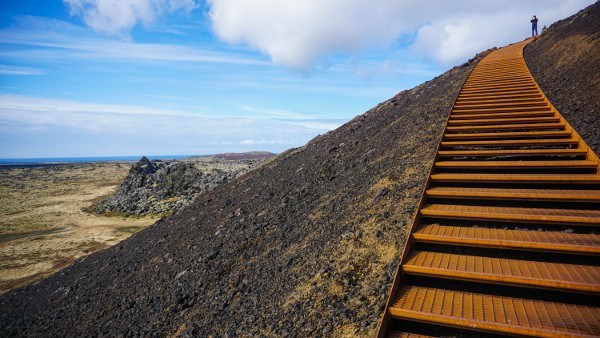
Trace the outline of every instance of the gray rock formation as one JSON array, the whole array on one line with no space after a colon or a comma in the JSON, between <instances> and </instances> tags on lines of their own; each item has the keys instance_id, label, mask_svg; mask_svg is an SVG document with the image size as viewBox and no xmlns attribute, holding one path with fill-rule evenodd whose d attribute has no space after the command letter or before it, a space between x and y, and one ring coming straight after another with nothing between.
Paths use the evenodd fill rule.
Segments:
<instances>
[{"instance_id":1,"label":"gray rock formation","mask_svg":"<svg viewBox=\"0 0 600 338\"><path fill-rule=\"evenodd\" d=\"M143 157L140 161L134 164L125 180L114 195L93 208L96 213L121 213L127 215L161 214L174 212L189 204L198 193L211 189L218 185L225 183L238 176L248 171L259 162L254 160L236 161L235 166L228 166L226 170L218 168L199 170L194 162L184 161L169 161L153 160Z\"/></svg>"}]
</instances>

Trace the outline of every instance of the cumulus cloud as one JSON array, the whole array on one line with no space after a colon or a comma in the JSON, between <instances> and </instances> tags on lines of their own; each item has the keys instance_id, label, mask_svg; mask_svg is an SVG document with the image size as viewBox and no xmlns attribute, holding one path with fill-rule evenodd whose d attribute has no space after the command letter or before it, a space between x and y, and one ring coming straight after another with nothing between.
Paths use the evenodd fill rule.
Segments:
<instances>
[{"instance_id":1,"label":"cumulus cloud","mask_svg":"<svg viewBox=\"0 0 600 338\"><path fill-rule=\"evenodd\" d=\"M213 30L220 39L233 44L246 44L269 55L275 63L296 68L309 68L317 59L336 53L357 53L369 48L389 48L400 41L409 41L408 46L413 52L442 64L449 64L459 62L483 49L520 40L528 35L529 18L534 14L538 15L542 27L569 15L590 4L594 0L550 0L542 2L511 0L498 1L394 0L326 0L283 1L279 0L208 0Z\"/></svg>"},{"instance_id":2,"label":"cumulus cloud","mask_svg":"<svg viewBox=\"0 0 600 338\"><path fill-rule=\"evenodd\" d=\"M112 35L119 35L125 33L133 28L137 24L150 25L159 17L165 14L181 11L189 13L198 6L194 0L63 0L70 10L71 15L80 16L87 25L96 31Z\"/></svg>"}]
</instances>

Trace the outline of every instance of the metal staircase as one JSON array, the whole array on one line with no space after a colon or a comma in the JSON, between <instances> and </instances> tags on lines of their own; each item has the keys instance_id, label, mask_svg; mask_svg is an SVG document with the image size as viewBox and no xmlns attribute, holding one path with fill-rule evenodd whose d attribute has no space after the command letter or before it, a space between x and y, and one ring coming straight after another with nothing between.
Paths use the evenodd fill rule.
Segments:
<instances>
[{"instance_id":1,"label":"metal staircase","mask_svg":"<svg viewBox=\"0 0 600 338\"><path fill-rule=\"evenodd\" d=\"M530 39L492 52L479 62L465 82L455 102L403 254L379 330L378 337L433 336L484 336L507 335L556 337L575 336L600 336L600 160L546 98L530 74L523 58L523 49Z\"/></svg>"}]
</instances>

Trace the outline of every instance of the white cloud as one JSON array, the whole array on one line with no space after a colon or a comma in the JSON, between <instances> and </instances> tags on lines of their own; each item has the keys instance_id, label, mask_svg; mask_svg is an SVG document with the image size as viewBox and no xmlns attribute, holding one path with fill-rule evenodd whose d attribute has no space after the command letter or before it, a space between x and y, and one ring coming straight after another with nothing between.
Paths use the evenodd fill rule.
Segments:
<instances>
[{"instance_id":1,"label":"white cloud","mask_svg":"<svg viewBox=\"0 0 600 338\"><path fill-rule=\"evenodd\" d=\"M594 2L593 0L549 0L544 2L515 0L493 1L470 0L460 1L432 0L428 1L414 0L379 0L375 2L368 0L314 0L292 1L270 0L208 0L213 29L219 38L229 43L243 43L268 54L275 63L297 68L308 68L318 59L334 53L357 53L369 48L389 48L402 37L415 37L412 50L426 58L445 64L460 62L483 49L520 40L529 34L529 18L534 14L539 15L541 26L548 25L577 11Z\"/></svg>"},{"instance_id":2,"label":"white cloud","mask_svg":"<svg viewBox=\"0 0 600 338\"><path fill-rule=\"evenodd\" d=\"M258 119L236 116L220 116L185 110L161 109L146 106L96 103L6 94L0 94L0 157L80 156L92 154L97 155L160 154L203 154L234 151L263 149L276 152L301 145L322 131L295 125L279 118L267 119Z\"/></svg>"},{"instance_id":3,"label":"white cloud","mask_svg":"<svg viewBox=\"0 0 600 338\"><path fill-rule=\"evenodd\" d=\"M100 58L114 60L123 60L153 62L157 61L203 63L216 63L250 65L268 65L268 62L237 53L233 53L225 51L217 51L190 46L152 43L138 43L127 41L117 41L92 35L81 28L63 21L37 17L26 16L19 17L17 26L0 30L0 43L5 44L38 47L38 49L16 50L0 50L0 56L7 58L20 60L33 59L47 60L53 58L63 59L68 58Z\"/></svg>"},{"instance_id":4,"label":"white cloud","mask_svg":"<svg viewBox=\"0 0 600 338\"><path fill-rule=\"evenodd\" d=\"M7 65L0 64L0 74L3 75L19 75L23 76L34 75L42 75L45 73L44 72L38 69L37 69L26 67L15 66Z\"/></svg>"},{"instance_id":5,"label":"white cloud","mask_svg":"<svg viewBox=\"0 0 600 338\"><path fill-rule=\"evenodd\" d=\"M71 15L80 16L87 25L96 31L113 35L120 35L129 31L139 22L147 26L151 24L159 17L166 14L180 11L188 13L198 6L194 0L62 0L69 7Z\"/></svg>"},{"instance_id":6,"label":"white cloud","mask_svg":"<svg viewBox=\"0 0 600 338\"><path fill-rule=\"evenodd\" d=\"M35 97L6 94L0 94L0 111L8 111L12 110L21 111L29 111L53 113L53 112L74 113L97 114L125 115L136 116L142 115L172 117L198 117L202 114L187 111L163 109L132 105L106 104L91 103L56 99L48 99Z\"/></svg>"}]
</instances>

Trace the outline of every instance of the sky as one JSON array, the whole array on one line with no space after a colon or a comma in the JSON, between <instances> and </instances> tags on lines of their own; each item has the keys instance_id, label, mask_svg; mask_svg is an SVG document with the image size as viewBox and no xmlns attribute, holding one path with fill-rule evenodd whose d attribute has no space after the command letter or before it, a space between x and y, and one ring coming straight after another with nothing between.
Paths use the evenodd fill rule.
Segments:
<instances>
[{"instance_id":1,"label":"sky","mask_svg":"<svg viewBox=\"0 0 600 338\"><path fill-rule=\"evenodd\" d=\"M522 40L530 35L530 17L537 14L540 28L573 14L595 1L591 0L469 0L463 1L417 0L19 0L0 0L0 158L169 155L186 155L265 150L276 152L303 145L312 138L336 128L401 91L418 85L469 59L482 50Z\"/></svg>"}]
</instances>

